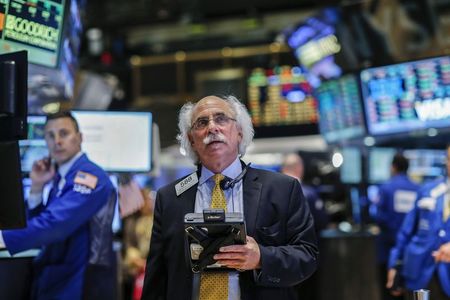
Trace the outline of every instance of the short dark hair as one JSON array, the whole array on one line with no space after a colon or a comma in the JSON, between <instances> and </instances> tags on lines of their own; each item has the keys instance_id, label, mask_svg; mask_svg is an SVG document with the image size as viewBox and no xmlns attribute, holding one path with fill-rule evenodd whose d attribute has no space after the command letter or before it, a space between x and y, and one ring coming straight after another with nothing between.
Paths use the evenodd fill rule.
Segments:
<instances>
[{"instance_id":1,"label":"short dark hair","mask_svg":"<svg viewBox=\"0 0 450 300\"><path fill-rule=\"evenodd\" d=\"M392 162L392 164L397 171L402 173L406 173L409 167L409 162L407 158L402 154L400 153L398 153L394 155Z\"/></svg>"},{"instance_id":2,"label":"short dark hair","mask_svg":"<svg viewBox=\"0 0 450 300\"><path fill-rule=\"evenodd\" d=\"M46 126L49 121L62 118L69 118L72 122L77 133L78 131L79 133L79 126L77 121L73 116L70 111L61 111L56 113L50 114L47 115L45 125Z\"/></svg>"}]
</instances>

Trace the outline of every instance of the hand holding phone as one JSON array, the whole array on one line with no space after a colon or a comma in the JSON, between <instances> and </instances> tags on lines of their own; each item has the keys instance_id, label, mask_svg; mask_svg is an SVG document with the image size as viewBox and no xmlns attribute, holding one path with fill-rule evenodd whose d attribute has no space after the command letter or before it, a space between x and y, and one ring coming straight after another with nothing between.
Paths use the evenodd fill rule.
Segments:
<instances>
[{"instance_id":1,"label":"hand holding phone","mask_svg":"<svg viewBox=\"0 0 450 300\"><path fill-rule=\"evenodd\" d=\"M30 177L32 181L31 190L33 192L41 192L44 185L52 179L55 173L55 167L50 157L45 157L45 158L38 160L33 163L32 169L30 173Z\"/></svg>"}]
</instances>

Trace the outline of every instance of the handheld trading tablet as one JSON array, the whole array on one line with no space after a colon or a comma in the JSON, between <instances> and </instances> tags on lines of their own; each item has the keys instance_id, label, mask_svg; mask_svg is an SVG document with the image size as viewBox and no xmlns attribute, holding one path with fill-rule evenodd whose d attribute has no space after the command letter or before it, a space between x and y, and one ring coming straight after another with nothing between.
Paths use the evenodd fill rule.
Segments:
<instances>
[{"instance_id":1,"label":"handheld trading tablet","mask_svg":"<svg viewBox=\"0 0 450 300\"><path fill-rule=\"evenodd\" d=\"M220 247L236 244L246 244L246 231L245 224L242 213L225 213L223 209L210 209L202 211L204 213L190 213L186 214L184 219L185 229L185 235L186 247L189 253L192 270L195 273L209 269L228 269L217 264L213 257L218 252Z\"/></svg>"}]
</instances>

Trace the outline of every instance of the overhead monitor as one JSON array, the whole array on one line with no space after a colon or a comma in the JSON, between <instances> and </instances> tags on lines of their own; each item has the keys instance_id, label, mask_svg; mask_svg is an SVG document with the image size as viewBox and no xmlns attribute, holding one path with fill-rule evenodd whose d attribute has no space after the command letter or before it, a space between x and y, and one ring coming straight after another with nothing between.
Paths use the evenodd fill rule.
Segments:
<instances>
[{"instance_id":1,"label":"overhead monitor","mask_svg":"<svg viewBox=\"0 0 450 300\"><path fill-rule=\"evenodd\" d=\"M107 171L114 172L149 172L152 167L151 155L152 145L152 114L149 112L123 112L101 111L73 111L73 115L78 121L83 137L82 150L87 153L90 159L102 167Z\"/></svg>"},{"instance_id":2,"label":"overhead monitor","mask_svg":"<svg viewBox=\"0 0 450 300\"><path fill-rule=\"evenodd\" d=\"M368 181L371 183L381 183L387 181L391 176L391 167L393 158L397 151L395 148L381 148L375 147L369 149L368 158Z\"/></svg>"},{"instance_id":3,"label":"overhead monitor","mask_svg":"<svg viewBox=\"0 0 450 300\"><path fill-rule=\"evenodd\" d=\"M352 74L348 74L337 79L323 82L314 92L318 102L319 120L319 125L320 133L328 143L334 143L364 136L365 131L363 111L361 103L360 94L358 83L356 76Z\"/></svg>"},{"instance_id":4,"label":"overhead monitor","mask_svg":"<svg viewBox=\"0 0 450 300\"><path fill-rule=\"evenodd\" d=\"M248 79L248 91L247 106L251 115L252 121L255 127L256 137L305 135L318 133L318 123L317 102L312 93L312 87L307 78L307 74L299 67L282 66L267 70L259 68L253 70Z\"/></svg>"},{"instance_id":5,"label":"overhead monitor","mask_svg":"<svg viewBox=\"0 0 450 300\"><path fill-rule=\"evenodd\" d=\"M56 5L65 5L64 17L62 23L58 23L59 28L62 28L58 45L60 48L58 56L53 52L46 52L52 56L51 63L44 58L40 58L36 61L31 60L32 64L29 65L29 76L28 80L29 88L29 111L32 113L43 113L42 107L49 103L65 101L70 100L76 104L77 99L74 99L74 94L75 76L78 66L79 49L81 44L82 28L80 13L86 1L73 0L73 1L65 0ZM29 50L29 53L34 55L38 52ZM32 0L34 2L39 0Z\"/></svg>"},{"instance_id":6,"label":"overhead monitor","mask_svg":"<svg viewBox=\"0 0 450 300\"><path fill-rule=\"evenodd\" d=\"M342 183L349 184L357 184L361 183L362 179L362 161L361 152L359 148L355 147L344 147L341 151L343 158L343 162L340 168L340 176Z\"/></svg>"},{"instance_id":7,"label":"overhead monitor","mask_svg":"<svg viewBox=\"0 0 450 300\"><path fill-rule=\"evenodd\" d=\"M28 51L29 62L49 67L57 67L60 48L60 43L63 26L63 20L66 0L35 0L31 1L9 0L4 0L0 2L0 52L11 52L20 50L24 50Z\"/></svg>"},{"instance_id":8,"label":"overhead monitor","mask_svg":"<svg viewBox=\"0 0 450 300\"><path fill-rule=\"evenodd\" d=\"M293 50L300 65L306 67L310 72L318 77L328 79L337 77L342 73L342 69L335 61L335 57L341 50L342 46L338 40L336 27L341 18L341 13L335 8L329 7L323 9L317 14L306 19L292 28L288 28L284 33L287 38L287 43Z\"/></svg>"},{"instance_id":9,"label":"overhead monitor","mask_svg":"<svg viewBox=\"0 0 450 300\"><path fill-rule=\"evenodd\" d=\"M360 74L362 91L369 134L382 135L400 133L429 128L449 127L450 121L450 57L445 56L373 68L363 70Z\"/></svg>"}]
</instances>

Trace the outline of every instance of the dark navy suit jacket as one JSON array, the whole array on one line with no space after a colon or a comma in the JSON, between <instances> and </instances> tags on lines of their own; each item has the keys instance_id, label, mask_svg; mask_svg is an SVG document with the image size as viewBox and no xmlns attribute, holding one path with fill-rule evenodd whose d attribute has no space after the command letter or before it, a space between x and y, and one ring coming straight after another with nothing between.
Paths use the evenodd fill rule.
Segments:
<instances>
[{"instance_id":1,"label":"dark navy suit jacket","mask_svg":"<svg viewBox=\"0 0 450 300\"><path fill-rule=\"evenodd\" d=\"M243 198L247 235L251 236L259 243L262 269L255 271L246 271L238 274L242 299L297 299L296 285L311 275L316 269L318 255L317 244L312 217L298 181L288 176L273 172L249 168L243 182ZM142 300L157 299L191 299L192 287L192 274L185 251L183 219L186 213L193 212L197 189L197 184L177 197L175 191L175 186L181 179L160 189L157 195L152 236L143 291Z\"/></svg>"}]
</instances>

